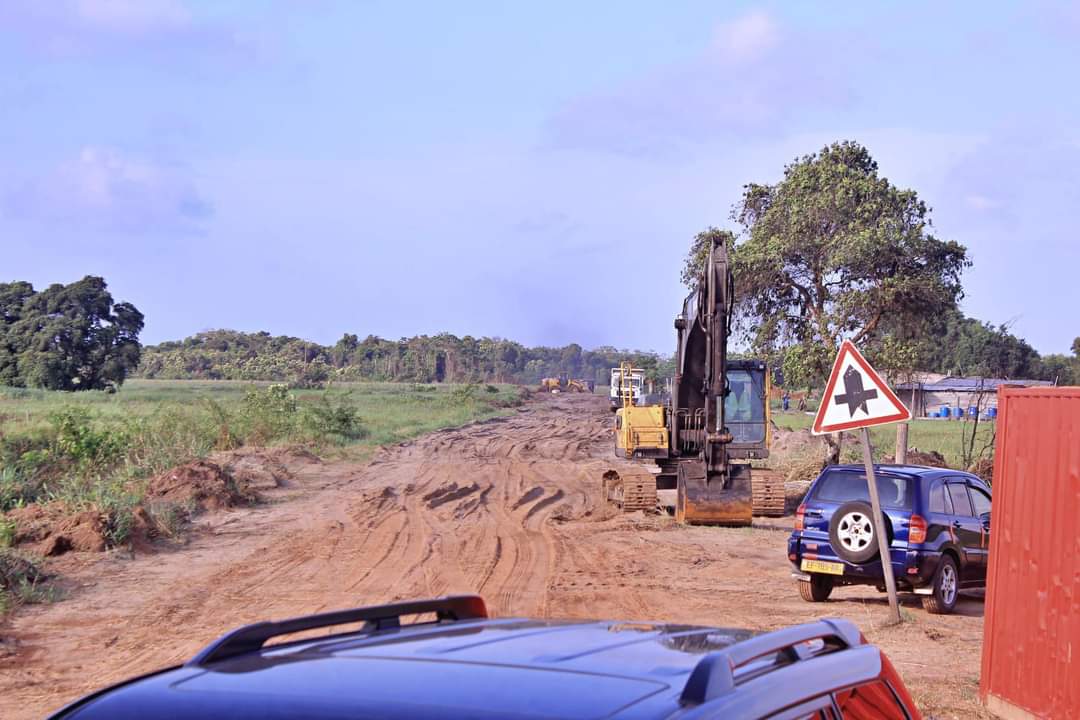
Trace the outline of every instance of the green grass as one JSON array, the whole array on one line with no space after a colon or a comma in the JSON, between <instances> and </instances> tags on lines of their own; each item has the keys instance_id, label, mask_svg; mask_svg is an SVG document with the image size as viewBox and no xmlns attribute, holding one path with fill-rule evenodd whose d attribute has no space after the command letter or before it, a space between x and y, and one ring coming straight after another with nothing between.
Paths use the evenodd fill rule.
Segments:
<instances>
[{"instance_id":1,"label":"green grass","mask_svg":"<svg viewBox=\"0 0 1080 720\"><path fill-rule=\"evenodd\" d=\"M345 397L372 429L372 435L364 442L378 444L407 438L414 434L494 415L513 404L519 396L517 385L420 385L372 382L335 384L328 390L290 390L301 408L316 401L326 392L332 397ZM74 406L89 408L103 423L160 416L163 411L204 414L206 401L212 401L229 410L236 410L252 387L266 387L272 384L235 381L129 380L115 395L96 391L73 393L0 387L0 431L6 434L18 433L40 425L53 412ZM463 393L463 388L475 387L472 393ZM487 392L487 387L496 388L496 392Z\"/></svg>"},{"instance_id":2,"label":"green grass","mask_svg":"<svg viewBox=\"0 0 1080 720\"><path fill-rule=\"evenodd\" d=\"M509 385L418 385L387 383L338 384L327 390L289 390L265 382L132 380L114 394L99 392L65 393L0 387L0 512L29 502L60 501L73 510L94 509L108 515L113 545L123 542L131 511L143 499L145 479L181 463L239 445L303 445L321 453L331 451L363 458L377 446L403 441L427 432L504 414L521 402L520 388ZM8 533L0 532L0 544Z\"/></svg>"},{"instance_id":3,"label":"green grass","mask_svg":"<svg viewBox=\"0 0 1080 720\"><path fill-rule=\"evenodd\" d=\"M971 432L971 423L967 421L954 421L923 419L915 419L910 424L908 446L925 452L934 451L940 452L951 467L960 467L962 463L962 433L969 437ZM870 428L871 441L876 461L893 456L896 442L896 424ZM813 414L774 411L771 417L778 427L790 430L809 429L813 423ZM994 423L980 420L974 447L975 454L990 442L994 430ZM861 451L856 443L858 433L845 433L845 461L861 461ZM849 449L855 457L849 456Z\"/></svg>"}]
</instances>

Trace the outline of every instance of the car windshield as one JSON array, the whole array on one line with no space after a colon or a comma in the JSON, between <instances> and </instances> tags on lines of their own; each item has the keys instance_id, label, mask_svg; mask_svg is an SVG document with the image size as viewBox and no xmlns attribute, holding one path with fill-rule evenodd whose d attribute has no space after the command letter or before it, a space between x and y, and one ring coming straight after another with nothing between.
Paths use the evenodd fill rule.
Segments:
<instances>
[{"instance_id":1,"label":"car windshield","mask_svg":"<svg viewBox=\"0 0 1080 720\"><path fill-rule=\"evenodd\" d=\"M868 484L865 473L851 470L832 470L819 480L814 497L820 500L835 502L843 502L859 500L869 502ZM877 472L875 476L881 504L886 507L912 509L912 482L910 478Z\"/></svg>"}]
</instances>

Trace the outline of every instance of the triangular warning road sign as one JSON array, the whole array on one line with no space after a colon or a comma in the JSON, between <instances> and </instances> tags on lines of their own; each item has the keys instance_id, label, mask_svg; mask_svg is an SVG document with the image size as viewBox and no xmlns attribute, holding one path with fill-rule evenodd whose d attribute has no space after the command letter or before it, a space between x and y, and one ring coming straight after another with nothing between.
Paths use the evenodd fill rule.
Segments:
<instances>
[{"instance_id":1,"label":"triangular warning road sign","mask_svg":"<svg viewBox=\"0 0 1080 720\"><path fill-rule=\"evenodd\" d=\"M815 418L812 432L817 435L910 420L910 412L859 352L851 341L844 341L835 360L823 397Z\"/></svg>"}]
</instances>

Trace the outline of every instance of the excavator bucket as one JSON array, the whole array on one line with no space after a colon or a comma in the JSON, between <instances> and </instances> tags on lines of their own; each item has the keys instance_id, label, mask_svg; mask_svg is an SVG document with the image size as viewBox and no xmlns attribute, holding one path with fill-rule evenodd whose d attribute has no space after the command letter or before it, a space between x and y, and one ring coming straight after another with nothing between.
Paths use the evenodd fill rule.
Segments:
<instances>
[{"instance_id":1,"label":"excavator bucket","mask_svg":"<svg viewBox=\"0 0 1080 720\"><path fill-rule=\"evenodd\" d=\"M679 466L675 520L682 523L711 525L750 526L752 518L752 491L749 465L730 465L729 482L725 485L719 476L708 480L702 463L685 463Z\"/></svg>"}]
</instances>

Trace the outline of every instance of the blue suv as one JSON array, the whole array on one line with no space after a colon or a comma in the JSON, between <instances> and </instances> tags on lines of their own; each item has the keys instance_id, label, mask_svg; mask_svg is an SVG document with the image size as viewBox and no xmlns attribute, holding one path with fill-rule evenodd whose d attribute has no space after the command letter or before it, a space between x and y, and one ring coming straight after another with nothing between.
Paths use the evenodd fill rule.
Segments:
<instances>
[{"instance_id":1,"label":"blue suv","mask_svg":"<svg viewBox=\"0 0 1080 720\"><path fill-rule=\"evenodd\" d=\"M991 490L978 476L956 470L903 465L875 466L876 483L886 522L887 541L898 589L912 591L921 596L927 612L947 614L954 609L961 589L985 587L990 526ZM794 566L801 596L808 602L825 602L836 585L873 585L884 591L884 576L873 526L865 469L862 465L828 466L812 484L796 514L795 527L788 541L788 558Z\"/></svg>"},{"instance_id":2,"label":"blue suv","mask_svg":"<svg viewBox=\"0 0 1080 720\"><path fill-rule=\"evenodd\" d=\"M479 596L456 596L337 611L245 626L228 633L182 665L153 672L87 696L55 714L54 719L115 720L242 718L285 720L342 720L355 718L469 720L571 718L797 720L922 720L919 712L891 661L848 621L830 618L766 633L717 627L614 621L567 621L488 617L484 601Z\"/></svg>"}]
</instances>

